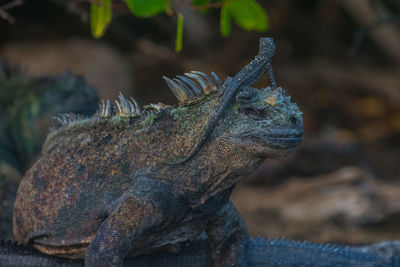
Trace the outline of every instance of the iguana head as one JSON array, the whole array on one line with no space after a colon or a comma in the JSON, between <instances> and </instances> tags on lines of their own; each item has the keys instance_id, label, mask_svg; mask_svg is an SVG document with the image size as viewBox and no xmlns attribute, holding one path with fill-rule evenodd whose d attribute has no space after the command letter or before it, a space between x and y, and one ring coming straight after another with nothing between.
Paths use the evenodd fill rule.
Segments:
<instances>
[{"instance_id":1,"label":"iguana head","mask_svg":"<svg viewBox=\"0 0 400 267\"><path fill-rule=\"evenodd\" d=\"M230 188L260 165L264 158L278 158L288 155L300 143L303 132L302 114L296 104L291 102L284 89L268 87L260 89L247 86L240 86L229 102L223 102L226 98L225 88L216 76L204 78L209 82L210 93L206 94L204 89L207 83L195 85L199 91L203 90L205 94L197 98L194 90L185 79L191 78L197 81L200 77L186 74L186 78L182 76L174 79L166 79L171 89L183 100L180 107L172 110L174 126L171 133L173 147L168 153L173 154L171 158L177 158L182 152L175 153L175 147L181 147L185 145L184 151L196 151L192 149L199 142L205 142L199 153L178 162L177 167L183 169L182 174L187 175L192 172L195 178L197 170L203 172L201 181L208 185L201 189L206 189L206 193L201 196L202 201ZM224 108L218 120L212 120L221 108ZM204 129L210 129L211 124L211 134L206 136ZM232 84L232 78L227 78L224 84L228 83ZM184 132L176 139L176 133ZM197 75L208 76L205 74L197 73ZM198 204L197 198L193 202Z\"/></svg>"},{"instance_id":2,"label":"iguana head","mask_svg":"<svg viewBox=\"0 0 400 267\"><path fill-rule=\"evenodd\" d=\"M248 86L244 86L239 88L234 98L224 110L222 116L213 128L214 139L223 136L229 138L231 143L225 149L232 150L236 147L246 147L249 155L242 155L246 157L252 156L274 158L285 156L291 152L295 146L300 143L303 129L302 113L294 102L290 102L290 96L286 96L286 91L280 87L276 88L269 87L258 89ZM212 73L212 77L198 71L187 73L183 76L178 76L174 79L165 78L170 88L180 101L184 109L181 113L178 108L176 114L182 114L182 126L194 130L186 136L197 136L207 122L204 118L212 117L217 111L224 99L224 87L218 76ZM231 83L232 78L228 78L223 84ZM209 140L209 146L216 146L213 141ZM192 127L186 127L189 121ZM198 91L199 96L195 96Z\"/></svg>"},{"instance_id":3,"label":"iguana head","mask_svg":"<svg viewBox=\"0 0 400 267\"><path fill-rule=\"evenodd\" d=\"M286 91L280 87L274 89L270 87L259 89L248 87L240 89L235 100L226 111L226 119L222 120L222 123L227 123L227 131L230 136L236 139L240 143L245 144L252 147L251 153L256 156L274 158L285 156L291 152L301 141L301 137L303 133L303 126L302 113L296 104L290 101L290 96L286 96Z\"/></svg>"},{"instance_id":4,"label":"iguana head","mask_svg":"<svg viewBox=\"0 0 400 267\"><path fill-rule=\"evenodd\" d=\"M222 96L220 103L211 118L206 120L205 126L201 132L199 141L194 144L192 148L186 156L178 160L166 163L170 165L177 165L182 164L192 159L201 149L218 126L221 119L227 115L226 110L235 97L240 101L251 105L251 107L258 115L256 120L252 117L252 124L244 123L238 132L242 135L236 137L242 140L247 136L247 142L252 146L258 147L251 150L245 149L250 152L250 156L255 154L273 157L287 154L300 140L302 129L296 129L301 126L297 124L296 114L290 109L296 107L291 105L289 99L280 94L277 89L278 87L273 72L271 63L271 59L275 51L275 46L272 38L260 38L259 52L251 62L240 70L234 77L228 77L223 84L216 75L212 73L214 80L202 73L196 72L184 75L188 77L178 76L173 80L164 77L171 89L181 102L185 103L192 98L198 96L203 91L207 94L211 89L218 90ZM281 97L279 105L271 110L271 107L266 107L262 105L263 99L255 97L260 94L251 88L260 78L262 74L268 71L273 89L276 93L276 97ZM287 125L286 120L295 121L295 130L292 129L293 125ZM271 92L264 92L264 96L271 97L270 100L275 99ZM223 150L231 149L234 145L232 143L225 148ZM190 77L199 82L200 87L194 82L189 79ZM226 121L238 121L236 117ZM196 112L196 116L202 114L202 112ZM244 110L241 106L240 111ZM263 128L269 126L269 129ZM286 99L285 103L282 101ZM263 122L256 122L260 120Z\"/></svg>"}]
</instances>

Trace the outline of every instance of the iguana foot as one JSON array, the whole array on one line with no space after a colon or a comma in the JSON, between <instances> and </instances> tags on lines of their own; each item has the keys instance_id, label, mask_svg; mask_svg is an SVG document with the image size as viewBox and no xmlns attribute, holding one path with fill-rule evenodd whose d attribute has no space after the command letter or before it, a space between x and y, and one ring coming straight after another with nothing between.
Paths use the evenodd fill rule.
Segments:
<instances>
[{"instance_id":1,"label":"iguana foot","mask_svg":"<svg viewBox=\"0 0 400 267\"><path fill-rule=\"evenodd\" d=\"M230 201L225 206L220 209L208 226L206 231L211 242L212 256L214 262L214 266L219 267L233 266L242 267L247 267L246 250L246 245L248 237L247 228L243 219Z\"/></svg>"}]
</instances>

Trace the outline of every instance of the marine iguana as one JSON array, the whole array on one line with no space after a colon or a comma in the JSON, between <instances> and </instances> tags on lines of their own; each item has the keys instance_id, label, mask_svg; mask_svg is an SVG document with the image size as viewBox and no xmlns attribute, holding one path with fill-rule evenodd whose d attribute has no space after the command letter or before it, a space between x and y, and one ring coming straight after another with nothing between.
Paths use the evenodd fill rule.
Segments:
<instances>
[{"instance_id":1,"label":"marine iguana","mask_svg":"<svg viewBox=\"0 0 400 267\"><path fill-rule=\"evenodd\" d=\"M296 104L291 102L284 89L275 86L258 89L251 87L269 67L274 48L272 38L261 38L259 54L233 78L227 78L223 85L215 74L210 77L205 74L197 72L166 81L181 103L178 108L162 105L148 105L142 112L134 99L128 100L121 94L116 104L117 115L110 101L103 102L96 116L85 119L73 114L60 115L57 119L61 125L49 134L43 147L41 156L25 175L19 186L14 209L13 226L14 237L20 244L29 244L43 253L71 259L85 259L85 266L122 266L125 257L146 254L161 250L176 251L183 242L195 240L203 231L207 234L211 248L211 256L215 266L247 266L246 249L248 236L245 223L228 198L236 184L259 166L265 158L280 158L289 154L300 143L303 130L302 114ZM175 160L185 154L190 155L183 160ZM164 164L173 161L181 164Z\"/></svg>"}]
</instances>

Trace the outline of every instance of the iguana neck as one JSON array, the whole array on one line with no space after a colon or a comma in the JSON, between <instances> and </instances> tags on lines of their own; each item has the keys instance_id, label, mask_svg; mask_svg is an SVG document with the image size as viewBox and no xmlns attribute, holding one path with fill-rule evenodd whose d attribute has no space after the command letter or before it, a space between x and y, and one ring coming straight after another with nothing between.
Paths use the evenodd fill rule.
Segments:
<instances>
[{"instance_id":1,"label":"iguana neck","mask_svg":"<svg viewBox=\"0 0 400 267\"><path fill-rule=\"evenodd\" d=\"M189 155L182 159L174 162L167 162L167 164L172 165L181 164L186 162L193 158L200 150L206 142L214 129L217 123L222 116L226 108L240 88L244 86L253 86L267 69L271 69L271 59L275 51L275 46L272 38L260 38L260 46L258 55L238 73L232 78L229 77L222 86L223 97L220 105L208 124L207 124L200 135L200 139L192 150ZM272 71L270 71L271 78L274 84L276 84L272 76Z\"/></svg>"}]
</instances>

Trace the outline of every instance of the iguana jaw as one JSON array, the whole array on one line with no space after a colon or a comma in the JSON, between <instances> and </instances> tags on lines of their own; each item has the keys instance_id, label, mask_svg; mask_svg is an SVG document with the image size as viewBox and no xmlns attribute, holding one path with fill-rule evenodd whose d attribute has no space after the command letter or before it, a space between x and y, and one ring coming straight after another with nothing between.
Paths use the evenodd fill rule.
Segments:
<instances>
[{"instance_id":1,"label":"iguana jaw","mask_svg":"<svg viewBox=\"0 0 400 267\"><path fill-rule=\"evenodd\" d=\"M296 146L300 144L302 140L303 128L299 127L300 128L283 130L279 128L279 129L270 130L266 132L256 128L242 135L241 139L251 143L256 147L255 152L256 156L270 158L278 158L286 156L292 152Z\"/></svg>"},{"instance_id":2,"label":"iguana jaw","mask_svg":"<svg viewBox=\"0 0 400 267\"><path fill-rule=\"evenodd\" d=\"M280 133L264 133L260 135L256 135L256 138L260 139L263 144L269 147L270 147L282 149L291 149L299 145L302 140L303 129L297 129L299 130L289 131L288 132L283 134L279 132Z\"/></svg>"}]
</instances>

